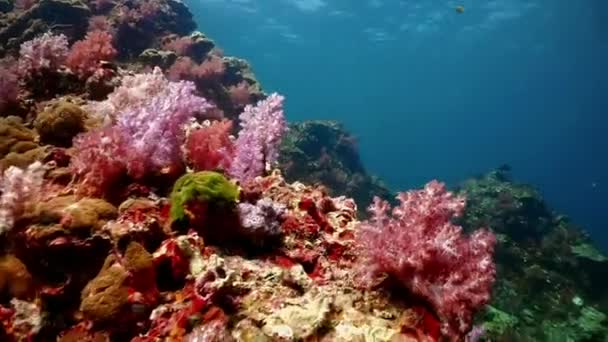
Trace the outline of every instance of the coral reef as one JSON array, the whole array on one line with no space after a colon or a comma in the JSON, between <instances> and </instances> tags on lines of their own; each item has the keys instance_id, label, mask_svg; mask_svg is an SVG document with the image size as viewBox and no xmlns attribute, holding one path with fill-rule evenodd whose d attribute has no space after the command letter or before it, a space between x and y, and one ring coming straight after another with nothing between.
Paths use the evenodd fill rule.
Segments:
<instances>
[{"instance_id":1,"label":"coral reef","mask_svg":"<svg viewBox=\"0 0 608 342\"><path fill-rule=\"evenodd\" d=\"M477 341L486 337L524 341L524 337L592 341L606 332L606 297L601 287L607 259L592 247L586 235L549 211L535 192L507 181L501 174L468 183L457 193L451 192L434 180L421 189L399 194L394 208L373 194L392 201L389 191L364 171L353 138L334 122L286 123L281 94L264 94L247 61L223 55L213 41L198 31L186 6L179 0L53 0L0 2L0 231L0 340L5 341L346 341ZM369 219L361 222L357 215L371 202ZM497 273L494 299L489 293ZM492 255L496 247L498 266Z\"/></svg>"}]
</instances>

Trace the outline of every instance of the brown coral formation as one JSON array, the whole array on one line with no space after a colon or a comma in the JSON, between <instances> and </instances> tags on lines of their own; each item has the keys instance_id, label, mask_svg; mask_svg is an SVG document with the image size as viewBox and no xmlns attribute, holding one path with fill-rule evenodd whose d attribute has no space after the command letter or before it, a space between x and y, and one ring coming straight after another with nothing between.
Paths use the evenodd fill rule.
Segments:
<instances>
[{"instance_id":1,"label":"brown coral formation","mask_svg":"<svg viewBox=\"0 0 608 342\"><path fill-rule=\"evenodd\" d=\"M10 166L25 167L37 160L43 159L45 155L45 149L38 144L38 137L36 132L26 127L21 118L11 116L4 118L0 118L0 169L4 170Z\"/></svg>"},{"instance_id":2,"label":"brown coral formation","mask_svg":"<svg viewBox=\"0 0 608 342\"><path fill-rule=\"evenodd\" d=\"M34 122L34 126L40 137L41 143L63 147L67 147L71 145L73 137L77 134L85 130L86 113L76 104L66 101L60 100L48 106L44 111L39 114Z\"/></svg>"},{"instance_id":3,"label":"brown coral formation","mask_svg":"<svg viewBox=\"0 0 608 342\"><path fill-rule=\"evenodd\" d=\"M27 268L19 259L12 255L7 255L0 258L0 296L8 296L9 298L26 299L31 295L34 288L34 285L32 281L32 277Z\"/></svg>"}]
</instances>

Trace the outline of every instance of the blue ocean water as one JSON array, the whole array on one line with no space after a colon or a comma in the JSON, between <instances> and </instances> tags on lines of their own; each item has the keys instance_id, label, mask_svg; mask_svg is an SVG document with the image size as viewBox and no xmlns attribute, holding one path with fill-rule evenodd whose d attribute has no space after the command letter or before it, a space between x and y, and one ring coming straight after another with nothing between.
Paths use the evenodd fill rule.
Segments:
<instances>
[{"instance_id":1,"label":"blue ocean water","mask_svg":"<svg viewBox=\"0 0 608 342\"><path fill-rule=\"evenodd\" d=\"M342 121L358 138L363 160L370 172L379 175L395 190L418 187L434 177L452 185L505 163L511 165L516 179L537 185L552 207L571 216L574 222L583 226L608 250L608 153L608 0L569 1L561 0L416 1L392 0L188 0L201 30L209 35L229 54L248 59L266 90L276 90L287 96L288 120L331 119ZM464 5L464 14L454 10L457 5Z\"/></svg>"}]
</instances>

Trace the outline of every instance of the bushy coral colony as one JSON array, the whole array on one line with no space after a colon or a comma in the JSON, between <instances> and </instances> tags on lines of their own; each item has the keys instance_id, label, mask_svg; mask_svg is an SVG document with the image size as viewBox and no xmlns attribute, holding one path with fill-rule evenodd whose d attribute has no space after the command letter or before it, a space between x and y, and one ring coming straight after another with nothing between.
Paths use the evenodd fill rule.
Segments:
<instances>
[{"instance_id":1,"label":"bushy coral colony","mask_svg":"<svg viewBox=\"0 0 608 342\"><path fill-rule=\"evenodd\" d=\"M191 18L183 3L172 0L122 1L40 0L3 9L0 91L2 166L0 209L0 340L121 341L401 341L478 340L483 329L473 327L473 315L489 301L495 275L493 256L496 240L490 227L467 234L451 220L462 214L466 201L434 180L421 189L400 194L395 208L376 198L368 221L358 222L355 202L345 197L330 197L322 187L286 182L276 168L281 140L287 130L281 94L262 94L245 61L223 56L202 33L191 34ZM28 24L30 37L18 36Z\"/></svg>"}]
</instances>

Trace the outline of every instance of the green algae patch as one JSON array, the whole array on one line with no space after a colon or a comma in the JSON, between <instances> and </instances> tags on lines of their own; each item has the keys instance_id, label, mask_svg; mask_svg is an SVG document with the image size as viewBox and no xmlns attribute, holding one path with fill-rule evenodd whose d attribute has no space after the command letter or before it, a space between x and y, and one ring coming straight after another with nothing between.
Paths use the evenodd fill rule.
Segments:
<instances>
[{"instance_id":1,"label":"green algae patch","mask_svg":"<svg viewBox=\"0 0 608 342\"><path fill-rule=\"evenodd\" d=\"M186 206L189 202L194 201L222 205L230 205L236 203L239 195L239 189L237 185L232 182L220 173L208 171L185 174L178 179L174 185L170 198L171 204L170 217L173 222L187 220Z\"/></svg>"}]
</instances>

